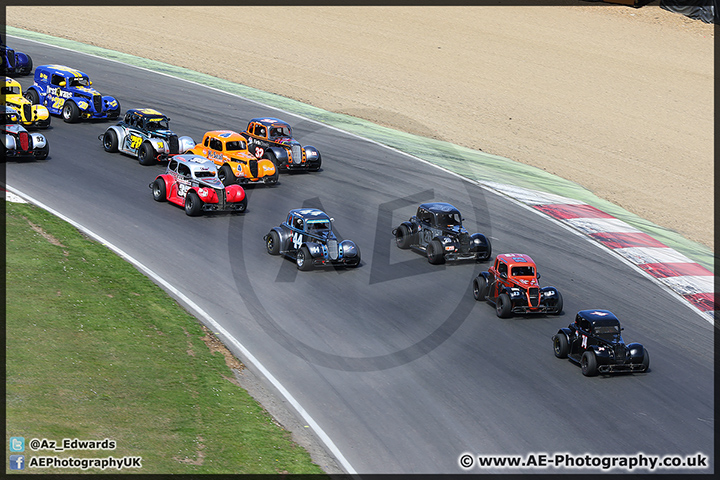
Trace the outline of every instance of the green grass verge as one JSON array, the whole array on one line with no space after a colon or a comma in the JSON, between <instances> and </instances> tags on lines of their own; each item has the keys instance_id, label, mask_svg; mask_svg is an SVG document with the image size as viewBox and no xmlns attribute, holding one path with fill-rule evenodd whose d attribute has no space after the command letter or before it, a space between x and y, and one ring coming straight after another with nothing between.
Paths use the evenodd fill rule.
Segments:
<instances>
[{"instance_id":1,"label":"green grass verge","mask_svg":"<svg viewBox=\"0 0 720 480\"><path fill-rule=\"evenodd\" d=\"M142 457L142 469L121 470L126 473L198 474L202 473L313 474L324 473L255 400L237 384L223 352L211 352L209 345L218 340L155 284L109 250L79 233L75 228L33 205L6 203L6 446L11 436L55 440L69 439L113 439L118 446L112 451L32 452L26 445L26 466L34 456L45 455L66 458ZM24 472L45 473L79 473L81 469L28 469Z\"/></svg>"}]
</instances>

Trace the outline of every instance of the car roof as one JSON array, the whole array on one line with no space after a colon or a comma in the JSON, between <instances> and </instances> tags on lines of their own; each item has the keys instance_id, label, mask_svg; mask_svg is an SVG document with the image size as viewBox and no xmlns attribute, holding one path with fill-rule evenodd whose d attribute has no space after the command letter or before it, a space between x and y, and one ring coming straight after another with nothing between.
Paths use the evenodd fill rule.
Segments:
<instances>
[{"instance_id":1,"label":"car roof","mask_svg":"<svg viewBox=\"0 0 720 480\"><path fill-rule=\"evenodd\" d=\"M88 75L81 71L63 65L51 64L38 66L35 69L36 74L39 72L46 71L52 74L57 74L68 77L88 77Z\"/></svg>"},{"instance_id":2,"label":"car roof","mask_svg":"<svg viewBox=\"0 0 720 480\"><path fill-rule=\"evenodd\" d=\"M147 108L141 108L139 109L127 109L126 114L130 113L139 115L140 116L148 118L168 118L160 112L153 109Z\"/></svg>"},{"instance_id":3,"label":"car roof","mask_svg":"<svg viewBox=\"0 0 720 480\"><path fill-rule=\"evenodd\" d=\"M615 315L611 312L607 310L599 309L592 309L590 310L583 310L578 312L579 316L589 321L593 326L614 325L618 325L619 321Z\"/></svg>"},{"instance_id":4,"label":"car roof","mask_svg":"<svg viewBox=\"0 0 720 480\"><path fill-rule=\"evenodd\" d=\"M452 205L448 203L440 202L431 202L429 203L424 203L419 206L419 208L423 208L433 213L460 213L458 209Z\"/></svg>"},{"instance_id":5,"label":"car roof","mask_svg":"<svg viewBox=\"0 0 720 480\"><path fill-rule=\"evenodd\" d=\"M210 136L217 137L224 141L241 140L245 141L246 139L244 136L237 132L229 130L216 130L214 131L209 131L204 134L203 137Z\"/></svg>"},{"instance_id":6,"label":"car roof","mask_svg":"<svg viewBox=\"0 0 720 480\"><path fill-rule=\"evenodd\" d=\"M535 263L530 256L526 254L512 253L505 254L498 254L496 257L508 264L515 265L525 264L535 266Z\"/></svg>"},{"instance_id":7,"label":"car roof","mask_svg":"<svg viewBox=\"0 0 720 480\"><path fill-rule=\"evenodd\" d=\"M277 118L273 117L260 117L256 118L250 119L250 123L254 122L259 123L266 126L276 125L280 125L289 127L290 125L286 122Z\"/></svg>"},{"instance_id":8,"label":"car roof","mask_svg":"<svg viewBox=\"0 0 720 480\"><path fill-rule=\"evenodd\" d=\"M330 217L326 213L321 210L312 208L303 208L299 209L294 209L289 212L296 216L298 216L304 220L320 220L329 221Z\"/></svg>"},{"instance_id":9,"label":"car roof","mask_svg":"<svg viewBox=\"0 0 720 480\"><path fill-rule=\"evenodd\" d=\"M176 160L179 162L187 164L193 172L200 170L204 171L211 170L217 170L215 164L210 160L204 157L198 155L188 154L181 155L175 155L170 158Z\"/></svg>"}]
</instances>

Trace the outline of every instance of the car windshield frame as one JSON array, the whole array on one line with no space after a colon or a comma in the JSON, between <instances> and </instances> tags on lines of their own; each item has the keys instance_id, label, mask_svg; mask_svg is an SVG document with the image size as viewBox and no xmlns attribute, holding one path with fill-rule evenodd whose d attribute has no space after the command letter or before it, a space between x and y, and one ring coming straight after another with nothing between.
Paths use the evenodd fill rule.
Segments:
<instances>
[{"instance_id":1,"label":"car windshield frame","mask_svg":"<svg viewBox=\"0 0 720 480\"><path fill-rule=\"evenodd\" d=\"M324 232L328 232L332 230L331 222L329 218L325 218L321 219L314 219L305 221L305 231L309 233Z\"/></svg>"},{"instance_id":2,"label":"car windshield frame","mask_svg":"<svg viewBox=\"0 0 720 480\"><path fill-rule=\"evenodd\" d=\"M621 329L619 324L611 324L607 325L593 325L593 335L596 337L611 343L618 343L621 339Z\"/></svg>"},{"instance_id":3,"label":"car windshield frame","mask_svg":"<svg viewBox=\"0 0 720 480\"><path fill-rule=\"evenodd\" d=\"M517 265L511 267L511 276L514 277L524 276L527 277L533 277L536 275L535 268L531 265Z\"/></svg>"},{"instance_id":4,"label":"car windshield frame","mask_svg":"<svg viewBox=\"0 0 720 480\"><path fill-rule=\"evenodd\" d=\"M83 76L78 77L69 77L66 81L66 85L72 87L90 87L90 81L89 77Z\"/></svg>"},{"instance_id":5,"label":"car windshield frame","mask_svg":"<svg viewBox=\"0 0 720 480\"><path fill-rule=\"evenodd\" d=\"M225 143L225 151L231 152L238 151L243 151L247 150L247 143L243 140L230 140Z\"/></svg>"},{"instance_id":6,"label":"car windshield frame","mask_svg":"<svg viewBox=\"0 0 720 480\"><path fill-rule=\"evenodd\" d=\"M143 123L145 130L152 131L169 130L169 119L164 117L146 117Z\"/></svg>"}]
</instances>

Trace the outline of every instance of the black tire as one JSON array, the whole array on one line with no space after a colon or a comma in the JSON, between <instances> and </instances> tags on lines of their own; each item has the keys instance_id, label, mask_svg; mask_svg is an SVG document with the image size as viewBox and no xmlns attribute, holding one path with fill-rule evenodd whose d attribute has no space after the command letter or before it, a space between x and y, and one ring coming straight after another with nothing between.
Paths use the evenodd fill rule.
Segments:
<instances>
[{"instance_id":1,"label":"black tire","mask_svg":"<svg viewBox=\"0 0 720 480\"><path fill-rule=\"evenodd\" d=\"M280 251L280 241L279 234L273 229L267 236L266 242L266 246L267 252L271 255L279 255Z\"/></svg>"},{"instance_id":2,"label":"black tire","mask_svg":"<svg viewBox=\"0 0 720 480\"><path fill-rule=\"evenodd\" d=\"M262 158L265 158L271 161L272 161L275 166L277 171L281 170L280 169L280 165L279 167L278 161L274 153L270 150L265 150L265 151Z\"/></svg>"},{"instance_id":3,"label":"black tire","mask_svg":"<svg viewBox=\"0 0 720 480\"><path fill-rule=\"evenodd\" d=\"M318 152L318 157L317 162L313 163L311 167L310 166L309 171L314 172L316 172L320 170L322 163L321 157L320 156Z\"/></svg>"},{"instance_id":4,"label":"black tire","mask_svg":"<svg viewBox=\"0 0 720 480\"><path fill-rule=\"evenodd\" d=\"M74 123L78 122L80 115L80 111L76 104L72 101L68 100L65 103L62 110L62 114L63 120L67 123Z\"/></svg>"},{"instance_id":5,"label":"black tire","mask_svg":"<svg viewBox=\"0 0 720 480\"><path fill-rule=\"evenodd\" d=\"M152 191L154 200L158 202L163 202L167 200L166 187L165 182L162 178L157 178L153 183Z\"/></svg>"},{"instance_id":6,"label":"black tire","mask_svg":"<svg viewBox=\"0 0 720 480\"><path fill-rule=\"evenodd\" d=\"M593 376L597 375L598 371L597 366L597 360L594 353L590 350L586 350L583 354L581 358L581 364L582 374L585 376Z\"/></svg>"},{"instance_id":7,"label":"black tire","mask_svg":"<svg viewBox=\"0 0 720 480\"><path fill-rule=\"evenodd\" d=\"M649 365L650 361L649 352L644 347L644 352L642 362L641 362L646 372L649 368Z\"/></svg>"},{"instance_id":8,"label":"black tire","mask_svg":"<svg viewBox=\"0 0 720 480\"><path fill-rule=\"evenodd\" d=\"M34 156L36 160L44 160L48 157L49 153L49 145L46 143L44 147L41 148L34 151Z\"/></svg>"},{"instance_id":9,"label":"black tire","mask_svg":"<svg viewBox=\"0 0 720 480\"><path fill-rule=\"evenodd\" d=\"M569 347L567 337L563 333L558 333L553 336L553 345L554 353L557 358L567 358L569 351Z\"/></svg>"},{"instance_id":10,"label":"black tire","mask_svg":"<svg viewBox=\"0 0 720 480\"><path fill-rule=\"evenodd\" d=\"M116 120L120 116L121 110L119 106L119 101L118 103L118 108L113 110L108 110L107 115L108 119L112 120Z\"/></svg>"},{"instance_id":11,"label":"black tire","mask_svg":"<svg viewBox=\"0 0 720 480\"><path fill-rule=\"evenodd\" d=\"M186 195L185 200L185 211L188 216L197 216L201 215L202 211L202 201L194 190L189 190Z\"/></svg>"},{"instance_id":12,"label":"black tire","mask_svg":"<svg viewBox=\"0 0 720 480\"><path fill-rule=\"evenodd\" d=\"M553 313L554 315L558 315L562 313L564 304L562 295L558 290L557 293L558 298Z\"/></svg>"},{"instance_id":13,"label":"black tire","mask_svg":"<svg viewBox=\"0 0 720 480\"><path fill-rule=\"evenodd\" d=\"M395 236L396 241L396 245L401 249L406 249L410 248L413 239L411 231L407 225L402 224L397 228Z\"/></svg>"},{"instance_id":14,"label":"black tire","mask_svg":"<svg viewBox=\"0 0 720 480\"><path fill-rule=\"evenodd\" d=\"M154 149L150 143L144 141L141 145L138 151L138 160L141 165L146 166L152 165L156 163L156 154Z\"/></svg>"},{"instance_id":15,"label":"black tire","mask_svg":"<svg viewBox=\"0 0 720 480\"><path fill-rule=\"evenodd\" d=\"M312 258L310 254L309 250L306 245L302 245L300 249L298 250L296 258L296 264L298 269L302 271L307 271L312 269Z\"/></svg>"},{"instance_id":16,"label":"black tire","mask_svg":"<svg viewBox=\"0 0 720 480\"><path fill-rule=\"evenodd\" d=\"M242 201L238 202L237 203L238 208L237 211L241 212L245 212L247 209L247 197L244 197Z\"/></svg>"},{"instance_id":17,"label":"black tire","mask_svg":"<svg viewBox=\"0 0 720 480\"><path fill-rule=\"evenodd\" d=\"M108 129L103 136L103 146L105 151L111 153L116 153L118 150L118 139L117 134L113 129Z\"/></svg>"},{"instance_id":18,"label":"black tire","mask_svg":"<svg viewBox=\"0 0 720 480\"><path fill-rule=\"evenodd\" d=\"M445 263L444 250L440 241L434 238L428 245L426 249L427 257L430 264L436 265Z\"/></svg>"},{"instance_id":19,"label":"black tire","mask_svg":"<svg viewBox=\"0 0 720 480\"><path fill-rule=\"evenodd\" d=\"M485 301L487 298L487 281L484 276L480 275L473 280L473 295L476 301Z\"/></svg>"},{"instance_id":20,"label":"black tire","mask_svg":"<svg viewBox=\"0 0 720 480\"><path fill-rule=\"evenodd\" d=\"M510 298L507 293L501 293L498 297L496 303L496 313L498 317L503 318L509 318L512 314L512 306Z\"/></svg>"},{"instance_id":21,"label":"black tire","mask_svg":"<svg viewBox=\"0 0 720 480\"><path fill-rule=\"evenodd\" d=\"M220 179L224 186L228 186L232 184L236 183L237 180L230 166L226 164L223 164L218 171L218 178Z\"/></svg>"},{"instance_id":22,"label":"black tire","mask_svg":"<svg viewBox=\"0 0 720 480\"><path fill-rule=\"evenodd\" d=\"M25 92L25 98L29 100L32 104L40 104L40 100L39 95L35 90L29 90Z\"/></svg>"}]
</instances>

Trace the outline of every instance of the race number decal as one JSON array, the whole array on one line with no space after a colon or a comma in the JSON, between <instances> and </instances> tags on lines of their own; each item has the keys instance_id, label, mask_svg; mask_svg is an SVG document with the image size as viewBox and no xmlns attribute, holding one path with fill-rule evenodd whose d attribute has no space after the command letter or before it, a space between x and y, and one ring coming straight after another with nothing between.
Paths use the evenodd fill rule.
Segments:
<instances>
[{"instance_id":1,"label":"race number decal","mask_svg":"<svg viewBox=\"0 0 720 480\"><path fill-rule=\"evenodd\" d=\"M294 231L292 241L293 239L293 246L296 250L300 248L303 242L302 238L302 234L295 232Z\"/></svg>"},{"instance_id":2,"label":"race number decal","mask_svg":"<svg viewBox=\"0 0 720 480\"><path fill-rule=\"evenodd\" d=\"M582 340L582 348L586 349L587 347L587 336L583 335Z\"/></svg>"},{"instance_id":3,"label":"race number decal","mask_svg":"<svg viewBox=\"0 0 720 480\"><path fill-rule=\"evenodd\" d=\"M140 137L135 135L131 135L130 138L131 144L130 142L130 147L131 149L135 149L139 148L139 147L142 142L142 137Z\"/></svg>"},{"instance_id":4,"label":"race number decal","mask_svg":"<svg viewBox=\"0 0 720 480\"><path fill-rule=\"evenodd\" d=\"M255 149L255 155L257 158L261 158L262 157L264 153L264 149L262 147L256 146Z\"/></svg>"},{"instance_id":5,"label":"race number decal","mask_svg":"<svg viewBox=\"0 0 720 480\"><path fill-rule=\"evenodd\" d=\"M189 185L180 183L178 186L178 196L183 197L185 197L189 189Z\"/></svg>"}]
</instances>

